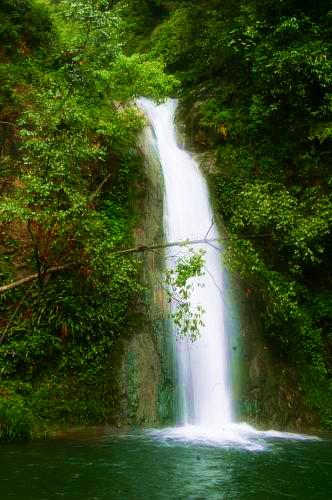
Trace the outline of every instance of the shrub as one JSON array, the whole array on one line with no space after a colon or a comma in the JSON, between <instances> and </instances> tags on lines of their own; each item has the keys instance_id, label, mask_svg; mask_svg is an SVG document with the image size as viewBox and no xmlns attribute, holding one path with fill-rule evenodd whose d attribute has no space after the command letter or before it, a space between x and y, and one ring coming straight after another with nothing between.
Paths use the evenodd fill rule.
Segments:
<instances>
[{"instance_id":1,"label":"shrub","mask_svg":"<svg viewBox=\"0 0 332 500\"><path fill-rule=\"evenodd\" d=\"M30 439L32 431L32 417L30 413L21 402L4 399L0 399L0 442L21 442Z\"/></svg>"}]
</instances>

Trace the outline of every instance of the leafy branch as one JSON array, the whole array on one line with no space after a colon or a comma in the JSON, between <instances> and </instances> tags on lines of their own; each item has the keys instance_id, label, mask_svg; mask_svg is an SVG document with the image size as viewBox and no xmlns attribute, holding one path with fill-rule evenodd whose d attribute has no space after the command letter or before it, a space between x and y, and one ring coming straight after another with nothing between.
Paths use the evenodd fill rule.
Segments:
<instances>
[{"instance_id":1,"label":"leafy branch","mask_svg":"<svg viewBox=\"0 0 332 500\"><path fill-rule=\"evenodd\" d=\"M144 252L153 251L158 249L162 249L176 247L182 247L188 245L209 244L210 246L213 242L224 241L231 241L235 239L242 239L264 237L272 236L269 234L263 234L259 235L248 235L241 237L217 238L192 240L178 241L165 244L149 245L151 246L144 245L122 250L115 250L109 253L112 255L127 255ZM0 287L0 294L4 293L36 279L40 276L37 272L28 276L17 281ZM70 263L49 268L43 271L43 275L55 273L81 265L78 261L75 263Z\"/></svg>"}]
</instances>

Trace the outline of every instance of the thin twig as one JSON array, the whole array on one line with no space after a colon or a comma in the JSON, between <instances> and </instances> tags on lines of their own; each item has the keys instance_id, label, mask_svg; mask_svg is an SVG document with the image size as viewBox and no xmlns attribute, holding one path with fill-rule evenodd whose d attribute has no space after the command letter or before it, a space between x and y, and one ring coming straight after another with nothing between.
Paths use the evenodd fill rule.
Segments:
<instances>
[{"instance_id":1,"label":"thin twig","mask_svg":"<svg viewBox=\"0 0 332 500\"><path fill-rule=\"evenodd\" d=\"M15 124L11 122L5 121L0 120L1 125L2 124L5 124L10 125L18 129L20 128Z\"/></svg>"},{"instance_id":2,"label":"thin twig","mask_svg":"<svg viewBox=\"0 0 332 500\"><path fill-rule=\"evenodd\" d=\"M212 218L211 224L207 232L208 233L206 233L204 238L206 239L208 236L211 230L214 225L214 215Z\"/></svg>"},{"instance_id":3,"label":"thin twig","mask_svg":"<svg viewBox=\"0 0 332 500\"><path fill-rule=\"evenodd\" d=\"M94 200L94 199L99 193L103 187L109 180L111 177L112 173L109 173L103 180L98 187L91 196L90 198L90 202Z\"/></svg>"},{"instance_id":4,"label":"thin twig","mask_svg":"<svg viewBox=\"0 0 332 500\"><path fill-rule=\"evenodd\" d=\"M222 296L224 292L223 291L219 286L216 281L214 276L213 275L205 265L204 266L205 271L209 274L212 279L213 282L216 287L221 294Z\"/></svg>"}]
</instances>

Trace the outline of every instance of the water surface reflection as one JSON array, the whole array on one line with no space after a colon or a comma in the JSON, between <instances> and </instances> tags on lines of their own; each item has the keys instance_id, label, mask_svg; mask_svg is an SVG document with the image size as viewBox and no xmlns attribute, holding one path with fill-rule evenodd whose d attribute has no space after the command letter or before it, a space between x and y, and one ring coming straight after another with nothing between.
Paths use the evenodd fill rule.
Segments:
<instances>
[{"instance_id":1,"label":"water surface reflection","mask_svg":"<svg viewBox=\"0 0 332 500\"><path fill-rule=\"evenodd\" d=\"M61 498L70 500L185 499L270 499L285 498L308 499L332 499L332 448L330 440L314 441L290 441L274 439L266 450L256 452L241 448L229 448L186 443L162 442L142 432L124 434L113 434L76 439L40 441L25 445L1 445L0 450L0 500L52 500Z\"/></svg>"}]
</instances>

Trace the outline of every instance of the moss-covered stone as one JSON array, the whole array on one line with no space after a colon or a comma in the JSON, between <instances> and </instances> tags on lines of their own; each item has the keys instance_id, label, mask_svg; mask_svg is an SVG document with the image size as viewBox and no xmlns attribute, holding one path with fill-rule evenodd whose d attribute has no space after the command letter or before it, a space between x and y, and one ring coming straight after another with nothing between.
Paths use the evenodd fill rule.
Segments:
<instances>
[{"instance_id":1,"label":"moss-covered stone","mask_svg":"<svg viewBox=\"0 0 332 500\"><path fill-rule=\"evenodd\" d=\"M175 396L174 375L171 332L167 321L168 307L165 292L162 285L164 261L163 252L146 252L141 255L142 281L146 288L141 307L141 315L143 320L131 338L125 342L121 377L122 409L125 423L142 426L157 425L169 422L174 418ZM159 161L152 151L145 149L144 132L140 142L140 147L145 159L144 197L140 201L139 212L143 215L135 232L136 245L151 245L165 242L162 224L163 216L163 181Z\"/></svg>"}]
</instances>

